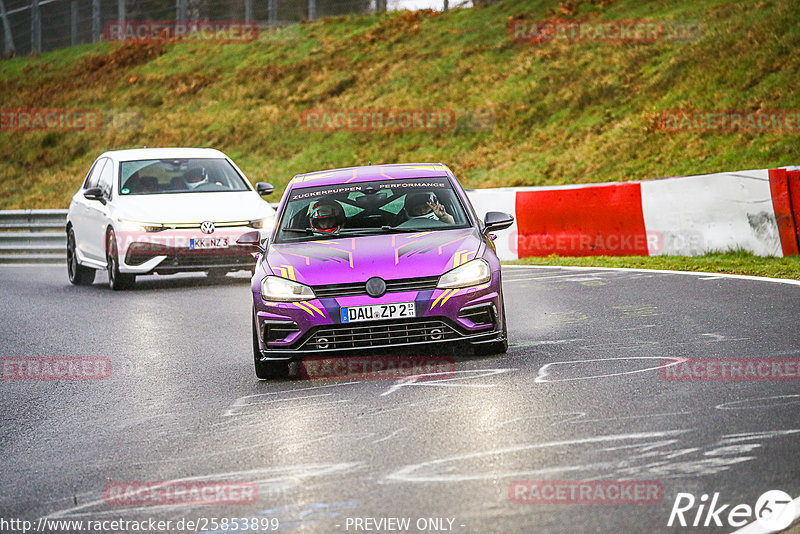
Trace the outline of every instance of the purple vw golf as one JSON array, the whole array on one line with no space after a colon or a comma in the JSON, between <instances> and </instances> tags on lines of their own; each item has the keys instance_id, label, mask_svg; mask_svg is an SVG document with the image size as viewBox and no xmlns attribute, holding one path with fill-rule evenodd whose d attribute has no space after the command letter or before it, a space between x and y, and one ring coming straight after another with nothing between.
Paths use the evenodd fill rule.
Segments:
<instances>
[{"instance_id":1,"label":"purple vw golf","mask_svg":"<svg viewBox=\"0 0 800 534\"><path fill-rule=\"evenodd\" d=\"M398 164L337 169L298 175L290 182L280 203L273 233L266 242L258 243L256 233L244 236L238 243L260 248L261 254L252 283L254 305L252 327L256 375L260 378L287 376L290 362L311 356L350 355L358 351L412 346L428 349L432 344L459 343L471 345L478 354L504 353L508 347L499 262L490 232L510 227L513 216L490 211L481 222L453 173L444 164Z\"/></svg>"}]
</instances>

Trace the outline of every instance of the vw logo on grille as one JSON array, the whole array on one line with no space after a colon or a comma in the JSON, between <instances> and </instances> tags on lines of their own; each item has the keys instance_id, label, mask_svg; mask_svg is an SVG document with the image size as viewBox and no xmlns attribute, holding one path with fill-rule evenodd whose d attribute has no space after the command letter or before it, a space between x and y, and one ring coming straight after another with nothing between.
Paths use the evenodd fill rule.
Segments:
<instances>
[{"instance_id":1,"label":"vw logo on grille","mask_svg":"<svg viewBox=\"0 0 800 534\"><path fill-rule=\"evenodd\" d=\"M384 280L379 277L371 277L366 283L366 290L368 295L375 298L382 296L386 291L386 284Z\"/></svg>"},{"instance_id":2,"label":"vw logo on grille","mask_svg":"<svg viewBox=\"0 0 800 534\"><path fill-rule=\"evenodd\" d=\"M204 233L209 234L213 233L215 230L215 226L213 222L209 221L203 221L200 226L200 230Z\"/></svg>"}]
</instances>

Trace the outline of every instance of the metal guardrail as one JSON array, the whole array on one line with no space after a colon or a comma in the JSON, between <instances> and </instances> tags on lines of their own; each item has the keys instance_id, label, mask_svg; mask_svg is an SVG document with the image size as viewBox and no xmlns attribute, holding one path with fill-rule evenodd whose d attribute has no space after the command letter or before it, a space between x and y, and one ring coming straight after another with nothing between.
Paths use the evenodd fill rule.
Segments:
<instances>
[{"instance_id":1,"label":"metal guardrail","mask_svg":"<svg viewBox=\"0 0 800 534\"><path fill-rule=\"evenodd\" d=\"M67 210L6 210L0 212L0 264L39 263L64 263L66 259L66 240L65 227Z\"/></svg>"},{"instance_id":2,"label":"metal guardrail","mask_svg":"<svg viewBox=\"0 0 800 534\"><path fill-rule=\"evenodd\" d=\"M67 210L49 209L42 209L36 210L26 209L24 210L0 210L0 264L14 264L45 263L54 264L66 262L66 235L65 230ZM273 208L277 208L278 203L270 203Z\"/></svg>"}]
</instances>

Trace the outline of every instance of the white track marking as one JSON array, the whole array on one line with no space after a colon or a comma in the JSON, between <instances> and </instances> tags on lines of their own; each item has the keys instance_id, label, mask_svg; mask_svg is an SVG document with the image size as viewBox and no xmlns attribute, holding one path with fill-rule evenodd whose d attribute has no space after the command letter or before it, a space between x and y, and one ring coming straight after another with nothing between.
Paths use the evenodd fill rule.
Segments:
<instances>
[{"instance_id":1,"label":"white track marking","mask_svg":"<svg viewBox=\"0 0 800 534\"><path fill-rule=\"evenodd\" d=\"M372 442L373 444L385 441L390 439L404 430L405 430L405 428L401 428L401 429L396 430L389 435L379 439Z\"/></svg>"},{"instance_id":2,"label":"white track marking","mask_svg":"<svg viewBox=\"0 0 800 534\"><path fill-rule=\"evenodd\" d=\"M679 435L691 432L691 429L656 432L609 435L589 438L515 446L453 456L406 466L387 476L388 480L407 482L449 482L475 480L492 479L507 477L585 469L595 467L607 467L607 462L576 466L564 466L530 470L530 469L504 473L470 474L463 475L449 474L425 473L425 468L434 468L440 465L460 461L537 449L619 441L617 440L659 438ZM421 470L423 474L414 473Z\"/></svg>"},{"instance_id":3,"label":"white track marking","mask_svg":"<svg viewBox=\"0 0 800 534\"><path fill-rule=\"evenodd\" d=\"M279 484L294 486L301 484L306 479L347 473L364 466L362 463L350 463L334 464L303 464L274 468L268 468L203 475L175 479L154 484L149 487L156 488L174 484L195 481L217 481L224 480L228 482L239 480L255 483L259 486L270 484L274 485ZM104 497L93 501L54 512L44 517L51 518L110 515L125 514L135 512L152 511L156 509L188 508L186 504L169 505L147 505L133 508L115 507L105 509L86 511L92 507L99 506L107 507ZM197 505L201 507L206 505Z\"/></svg>"},{"instance_id":4,"label":"white track marking","mask_svg":"<svg viewBox=\"0 0 800 534\"><path fill-rule=\"evenodd\" d=\"M379 396L386 396L404 387L411 386L444 387L490 388L496 386L493 384L450 384L453 382L481 378L518 370L515 368L502 368L498 369L485 369L465 370L447 371L441 372L420 374L400 379ZM430 377L454 375L461 373L481 373L475 376L463 376L429 380L419 382L418 379L424 377Z\"/></svg>"},{"instance_id":5,"label":"white track marking","mask_svg":"<svg viewBox=\"0 0 800 534\"><path fill-rule=\"evenodd\" d=\"M236 408L242 408L258 404L259 403L248 403L247 400L265 396L289 394L297 392L314 390L318 389L336 387L359 383L356 381L332 384L294 389L254 394L237 398L234 402L222 415L222 417L228 417L237 415L235 412Z\"/></svg>"},{"instance_id":6,"label":"white track marking","mask_svg":"<svg viewBox=\"0 0 800 534\"><path fill-rule=\"evenodd\" d=\"M722 273L716 273L668 270L628 268L593 267L571 266L559 266L558 269L571 270L580 270L589 271L594 270L614 272L649 273L654 273L680 275L703 277L713 276L719 278L726 278L766 282L781 283L800 286L800 280L784 279ZM514 265L503 264L503 269L539 269L543 268L552 269L554 266Z\"/></svg>"},{"instance_id":7,"label":"white track marking","mask_svg":"<svg viewBox=\"0 0 800 534\"><path fill-rule=\"evenodd\" d=\"M800 395L796 394L791 394L789 395L783 395L767 397L750 398L736 401L732 401L720 404L714 407L717 409L724 410L751 410L781 406L800 403ZM753 404L759 401L768 401L777 400L780 399L795 399L788 402L780 402L769 404ZM735 405L740 405L744 405L740 407L732 407Z\"/></svg>"},{"instance_id":8,"label":"white track marking","mask_svg":"<svg viewBox=\"0 0 800 534\"><path fill-rule=\"evenodd\" d=\"M653 357L641 356L636 357L602 358L597 359L577 360L558 362L553 362L546 364L540 368L534 382L537 383L545 383L584 380L620 376L651 371L676 365L686 360L687 358L651 356ZM617 373L612 373L580 377L548 380L550 367L561 365L578 364L593 362L620 361L623 360L671 360L674 362L662 365L629 371L625 371Z\"/></svg>"}]
</instances>

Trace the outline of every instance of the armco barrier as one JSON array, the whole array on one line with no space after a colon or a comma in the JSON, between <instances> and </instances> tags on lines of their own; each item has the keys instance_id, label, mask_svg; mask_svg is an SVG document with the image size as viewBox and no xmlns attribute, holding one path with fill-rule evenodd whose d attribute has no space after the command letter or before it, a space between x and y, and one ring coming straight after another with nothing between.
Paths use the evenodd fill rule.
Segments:
<instances>
[{"instance_id":1,"label":"armco barrier","mask_svg":"<svg viewBox=\"0 0 800 534\"><path fill-rule=\"evenodd\" d=\"M66 240L65 227L67 210L6 210L0 212L0 263L64 263L66 259Z\"/></svg>"},{"instance_id":2,"label":"armco barrier","mask_svg":"<svg viewBox=\"0 0 800 534\"><path fill-rule=\"evenodd\" d=\"M513 227L499 233L495 242L500 259L511 260L526 256L651 255L699 255L707 252L740 249L762 256L786 256L800 253L800 168L766 169L644 181L561 186L469 190L468 195L480 218L488 211L504 211L516 216ZM65 262L65 210L0 210L0 263Z\"/></svg>"},{"instance_id":3,"label":"armco barrier","mask_svg":"<svg viewBox=\"0 0 800 534\"><path fill-rule=\"evenodd\" d=\"M707 252L740 249L762 256L784 256L798 253L800 241L800 169L756 170L634 182L480 190L468 191L470 198L481 218L488 211L505 211L516 216L516 224L507 232L501 232L495 242L501 259L512 260L520 257L556 254L564 256L611 255L700 255Z\"/></svg>"}]
</instances>

